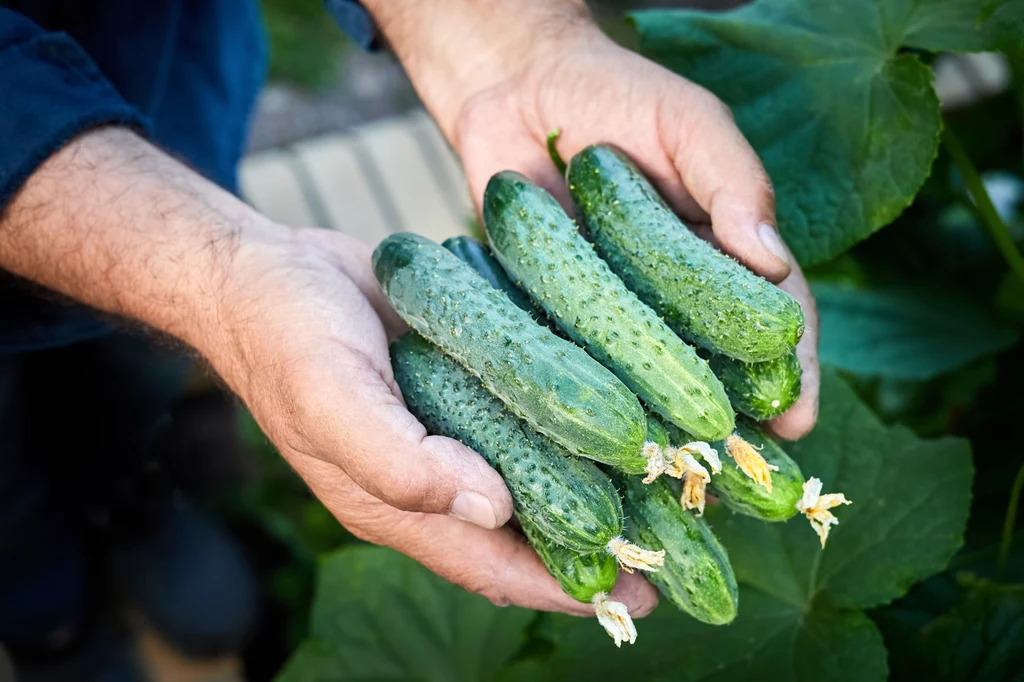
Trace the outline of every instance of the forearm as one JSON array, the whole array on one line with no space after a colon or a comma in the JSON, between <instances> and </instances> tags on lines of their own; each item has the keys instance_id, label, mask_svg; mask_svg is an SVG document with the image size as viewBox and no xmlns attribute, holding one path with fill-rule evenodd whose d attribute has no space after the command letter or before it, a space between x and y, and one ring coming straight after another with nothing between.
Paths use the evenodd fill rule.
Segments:
<instances>
[{"instance_id":1,"label":"forearm","mask_svg":"<svg viewBox=\"0 0 1024 682\"><path fill-rule=\"evenodd\" d=\"M140 321L202 350L213 343L213 337L223 313L219 306L225 289L236 283L238 271L254 259L248 255L262 245L269 249L283 240L280 229L228 194L127 130L110 126L81 135L44 162L25 183L0 215L0 267L100 310Z\"/></svg>"},{"instance_id":2,"label":"forearm","mask_svg":"<svg viewBox=\"0 0 1024 682\"><path fill-rule=\"evenodd\" d=\"M547 48L593 30L593 21L583 0L419 0L404 2L389 0L363 0L404 66L421 98L450 140L461 108L468 98L517 73L528 53L539 58Z\"/></svg>"}]
</instances>

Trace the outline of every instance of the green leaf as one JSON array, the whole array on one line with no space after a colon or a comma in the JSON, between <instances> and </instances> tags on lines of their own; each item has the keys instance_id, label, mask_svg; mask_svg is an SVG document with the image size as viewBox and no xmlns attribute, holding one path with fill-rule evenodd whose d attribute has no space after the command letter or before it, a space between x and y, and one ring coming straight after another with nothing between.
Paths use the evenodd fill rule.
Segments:
<instances>
[{"instance_id":1,"label":"green leaf","mask_svg":"<svg viewBox=\"0 0 1024 682\"><path fill-rule=\"evenodd\" d=\"M969 592L963 602L950 612L930 625L926 635L926 647L938 670L937 680L952 682L973 682L977 680L1012 680L1024 682L1024 585L1001 585L980 580Z\"/></svg>"},{"instance_id":2,"label":"green leaf","mask_svg":"<svg viewBox=\"0 0 1024 682\"><path fill-rule=\"evenodd\" d=\"M1016 343L1019 335L1014 331L1001 326L980 310L978 304L949 290L873 289L858 289L827 283L815 283L813 287L820 314L820 356L823 363L861 375L881 375L889 379L925 380L964 366L984 356L1005 350Z\"/></svg>"},{"instance_id":3,"label":"green leaf","mask_svg":"<svg viewBox=\"0 0 1024 682\"><path fill-rule=\"evenodd\" d=\"M311 625L312 638L303 644L282 672L278 682L311 682L336 679L425 682L483 682L491 679L522 645L525 631L536 612L516 608L497 608L487 600L445 581L411 559L388 549L369 546L353 546L341 550L322 559Z\"/></svg>"},{"instance_id":4,"label":"green leaf","mask_svg":"<svg viewBox=\"0 0 1024 682\"><path fill-rule=\"evenodd\" d=\"M738 124L762 158L776 188L779 228L801 263L809 265L829 260L893 220L911 201L926 178L937 152L941 118L931 68L900 48L967 51L990 48L993 39L978 21L982 8L979 0L762 0L726 13L673 10L639 12L632 15L639 31L641 52L712 91L730 106Z\"/></svg>"},{"instance_id":5,"label":"green leaf","mask_svg":"<svg viewBox=\"0 0 1024 682\"><path fill-rule=\"evenodd\" d=\"M817 428L803 441L785 446L807 475L822 478L826 492L844 492L854 504L834 510L840 521L829 537L827 549L822 550L807 521L799 516L783 524L769 524L731 513L719 506L708 510L707 516L727 549L741 587L739 617L730 625L717 627L701 624L663 604L650 618L637 621L638 641L629 650L605 652L598 645L598 638L574 619L558 619L558 643L552 664L559 680L616 679L845 682L884 680L887 674L886 654L878 631L861 609L884 603L905 593L911 584L941 571L961 544L968 513L972 474L969 445L962 439L921 440L903 426L886 427L859 401L853 391L832 372L823 373L820 415Z\"/></svg>"}]
</instances>

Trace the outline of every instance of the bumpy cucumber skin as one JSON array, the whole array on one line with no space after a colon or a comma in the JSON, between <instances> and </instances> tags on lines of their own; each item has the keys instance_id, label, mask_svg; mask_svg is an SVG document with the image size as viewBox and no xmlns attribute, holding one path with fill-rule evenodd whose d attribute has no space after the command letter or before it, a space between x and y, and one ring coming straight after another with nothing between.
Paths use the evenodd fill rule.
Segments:
<instances>
[{"instance_id":1,"label":"bumpy cucumber skin","mask_svg":"<svg viewBox=\"0 0 1024 682\"><path fill-rule=\"evenodd\" d=\"M542 324L547 324L547 320L523 291L514 285L504 270L492 254L488 246L475 238L467 236L459 236L446 239L442 245L471 267L494 288L504 292L515 305L527 312L538 322Z\"/></svg>"},{"instance_id":2,"label":"bumpy cucumber skin","mask_svg":"<svg viewBox=\"0 0 1024 682\"><path fill-rule=\"evenodd\" d=\"M580 552L604 551L608 542L622 533L623 519L620 499L610 479L591 462L571 456L556 444L534 432L485 389L476 377L417 334L408 332L391 345L392 364L396 380L410 410L430 432L459 440L479 453L504 479L512 496L515 510L521 519L530 519L549 539Z\"/></svg>"},{"instance_id":3,"label":"bumpy cucumber skin","mask_svg":"<svg viewBox=\"0 0 1024 682\"><path fill-rule=\"evenodd\" d=\"M767 463L778 466L780 470L771 472L772 490L771 494L762 486L756 483L740 470L726 452L724 443L716 443L722 462L722 471L712 476L709 490L732 511L769 522L785 521L797 513L796 504L803 492L804 477L799 467L779 445L769 438L757 424L741 417L737 422L736 433L753 446L760 449L760 453Z\"/></svg>"},{"instance_id":4,"label":"bumpy cucumber skin","mask_svg":"<svg viewBox=\"0 0 1024 682\"><path fill-rule=\"evenodd\" d=\"M795 299L719 251L687 229L632 162L616 150L598 145L586 148L571 160L567 177L577 216L582 220L598 252L638 297L656 310L681 337L710 351L750 362L775 359L796 345L804 330L804 315Z\"/></svg>"},{"instance_id":5,"label":"bumpy cucumber skin","mask_svg":"<svg viewBox=\"0 0 1024 682\"><path fill-rule=\"evenodd\" d=\"M633 472L642 471L646 461L641 452L646 435L645 415L636 397L610 372L575 345L557 337L509 301L508 295L491 287L479 274L442 246L417 235L399 233L389 236L374 250L373 270L384 294L407 323L481 379L484 386L520 418L573 453Z\"/></svg>"},{"instance_id":6,"label":"bumpy cucumber skin","mask_svg":"<svg viewBox=\"0 0 1024 682\"><path fill-rule=\"evenodd\" d=\"M598 592L610 593L614 587L618 573L618 564L613 555L605 551L582 553L571 550L552 541L534 524L520 515L520 524L527 539L538 554L549 573L559 584L565 593L580 602L589 603Z\"/></svg>"},{"instance_id":7,"label":"bumpy cucumber skin","mask_svg":"<svg viewBox=\"0 0 1024 682\"><path fill-rule=\"evenodd\" d=\"M665 549L665 564L646 576L675 606L702 622L718 625L729 623L736 617L738 606L738 590L735 576L725 549L714 535L705 520L682 508L677 497L662 478L645 486L638 477L612 475L622 494L627 521L626 538L654 551Z\"/></svg>"},{"instance_id":8,"label":"bumpy cucumber skin","mask_svg":"<svg viewBox=\"0 0 1024 682\"><path fill-rule=\"evenodd\" d=\"M647 414L647 438L649 442L653 442L663 449L667 448L670 444L671 439L670 434L665 424L654 415Z\"/></svg>"},{"instance_id":9,"label":"bumpy cucumber skin","mask_svg":"<svg viewBox=\"0 0 1024 682\"><path fill-rule=\"evenodd\" d=\"M692 347L685 344L656 314L630 291L578 232L575 225L552 196L517 173L506 171L492 177L485 191L483 209L484 221L494 255L513 279L555 321L562 330L623 381L654 412L708 441L724 438L734 427L734 414L721 383Z\"/></svg>"},{"instance_id":10,"label":"bumpy cucumber skin","mask_svg":"<svg viewBox=\"0 0 1024 682\"><path fill-rule=\"evenodd\" d=\"M734 408L739 412L758 421L769 420L783 413L793 405L800 396L802 370L794 348L778 358L762 362L750 363L720 355L713 356L710 360L711 368L722 382Z\"/></svg>"}]
</instances>

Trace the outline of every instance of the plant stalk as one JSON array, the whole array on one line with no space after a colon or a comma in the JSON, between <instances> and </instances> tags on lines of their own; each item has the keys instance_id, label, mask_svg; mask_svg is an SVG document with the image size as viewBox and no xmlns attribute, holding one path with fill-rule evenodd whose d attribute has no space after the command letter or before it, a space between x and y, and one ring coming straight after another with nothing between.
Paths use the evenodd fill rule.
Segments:
<instances>
[{"instance_id":1,"label":"plant stalk","mask_svg":"<svg viewBox=\"0 0 1024 682\"><path fill-rule=\"evenodd\" d=\"M1024 464L1022 464L1013 483L1004 522L997 566L996 580L1001 582L1004 578L1006 567L1011 549L1015 527L1016 517L1024 484Z\"/></svg>"},{"instance_id":2,"label":"plant stalk","mask_svg":"<svg viewBox=\"0 0 1024 682\"><path fill-rule=\"evenodd\" d=\"M1006 225L998 213L976 168L949 127L945 125L942 135L943 146L963 178L966 186L981 218L982 223L1015 276L1024 282L1024 259L1017 247Z\"/></svg>"}]
</instances>

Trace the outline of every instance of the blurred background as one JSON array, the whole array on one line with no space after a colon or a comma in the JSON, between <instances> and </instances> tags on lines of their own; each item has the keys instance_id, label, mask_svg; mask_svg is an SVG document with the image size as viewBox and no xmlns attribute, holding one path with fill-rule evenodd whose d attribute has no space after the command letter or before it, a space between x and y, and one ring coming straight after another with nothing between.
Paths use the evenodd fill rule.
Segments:
<instances>
[{"instance_id":1,"label":"blurred background","mask_svg":"<svg viewBox=\"0 0 1024 682\"><path fill-rule=\"evenodd\" d=\"M324 9L322 0L261 0L272 50L269 77L258 104L241 176L246 199L275 219L292 225L312 224L349 231L373 245L390 232L409 228L436 239L473 230L473 219L458 163L427 116L397 61L387 52L368 54L349 43ZM231 654L211 660L187 656L165 642L140 618L126 613L139 653L152 679L167 682L261 681L271 679L306 635L319 555L355 541L309 493L302 482L279 457L251 419L200 365L189 367L187 389L159 443L160 462L176 487L201 508L221 520L257 572L260 597L259 625L246 644ZM948 106L997 93L1006 83L1000 62L973 57L937 66L940 96ZM626 10L663 5L726 9L742 3L708 0L693 2L593 0L589 3L608 33L628 46L633 37L621 18ZM0 655L0 680L5 676Z\"/></svg>"}]
</instances>

